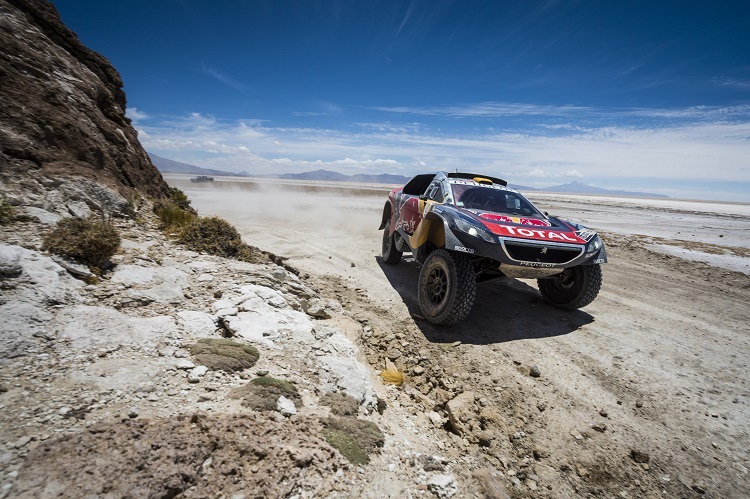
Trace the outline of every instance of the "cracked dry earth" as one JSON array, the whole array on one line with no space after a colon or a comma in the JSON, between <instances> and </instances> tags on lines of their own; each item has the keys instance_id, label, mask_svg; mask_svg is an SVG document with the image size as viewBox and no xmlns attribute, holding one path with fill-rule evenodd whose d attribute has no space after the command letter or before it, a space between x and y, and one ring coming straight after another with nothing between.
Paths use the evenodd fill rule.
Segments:
<instances>
[{"instance_id":1,"label":"cracked dry earth","mask_svg":"<svg viewBox=\"0 0 750 499\"><path fill-rule=\"evenodd\" d=\"M750 497L749 429L750 277L745 273L686 260L655 251L646 232L607 231L606 214L612 210L619 226L625 223L623 207L591 200L566 206L564 198L545 201L566 207L568 216L584 223L592 210L603 220L593 227L603 231L610 260L604 267L604 287L595 302L579 312L562 312L543 303L533 281L510 280L480 285L473 311L465 322L453 327L435 327L420 319L415 290L419 267L406 256L399 266L384 266L379 258L380 233L376 230L385 197L352 190L302 193L297 185L289 192L278 186L247 187L230 182L192 189L178 178L169 181L185 189L201 213L216 214L234 222L248 242L289 257L290 264L310 274L310 281L324 296L339 301L345 311L363 325L360 346L373 367L389 359L408 374L406 389L390 393L389 407L407 412L403 420L388 419L392 434L400 432L407 445L415 432L436 432L431 451L445 458L458 482L459 497L575 497ZM713 253L734 252L748 240L750 223L746 217L702 210L691 215L692 238ZM685 211L679 208L660 211L660 221L679 231ZM411 487L393 489L393 497L422 492ZM636 224L646 208L636 206L629 211ZM242 198L245 208L238 209L233 200Z\"/></svg>"}]
</instances>

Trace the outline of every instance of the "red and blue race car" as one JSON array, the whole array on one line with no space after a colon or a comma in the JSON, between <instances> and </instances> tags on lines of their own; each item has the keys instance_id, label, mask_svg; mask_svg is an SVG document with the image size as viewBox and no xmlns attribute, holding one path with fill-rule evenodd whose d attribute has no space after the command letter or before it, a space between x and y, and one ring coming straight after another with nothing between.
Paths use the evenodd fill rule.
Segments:
<instances>
[{"instance_id":1,"label":"red and blue race car","mask_svg":"<svg viewBox=\"0 0 750 499\"><path fill-rule=\"evenodd\" d=\"M553 305L568 310L584 307L593 301L601 288L602 274L600 264L607 262L603 241L596 232L577 224L543 213L517 191L507 187L507 181L494 177L469 173L438 172L417 175L401 188L391 191L382 213L382 258L386 264L396 264L401 260L403 252L410 252L421 267L418 286L418 301L426 320L436 324L454 324L466 318L474 303L477 282L504 277L537 279L539 290L544 298Z\"/></svg>"}]
</instances>

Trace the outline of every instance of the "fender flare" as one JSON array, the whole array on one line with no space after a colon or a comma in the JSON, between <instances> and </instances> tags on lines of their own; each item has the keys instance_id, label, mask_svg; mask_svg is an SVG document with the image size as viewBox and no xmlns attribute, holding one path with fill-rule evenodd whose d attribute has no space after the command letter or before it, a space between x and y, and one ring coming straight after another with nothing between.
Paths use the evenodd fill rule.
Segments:
<instances>
[{"instance_id":1,"label":"fender flare","mask_svg":"<svg viewBox=\"0 0 750 499\"><path fill-rule=\"evenodd\" d=\"M435 249L442 248L453 252L455 247L463 245L453 232L446 218L433 212L429 212L424 218L420 225L426 221L428 222L426 235L422 235L424 238L423 244L416 244L416 248L410 244L415 260L422 264L426 260L430 252ZM411 239L417 243L419 243L420 238L416 230Z\"/></svg>"},{"instance_id":2,"label":"fender flare","mask_svg":"<svg viewBox=\"0 0 750 499\"><path fill-rule=\"evenodd\" d=\"M385 202L381 218L381 223L378 230L382 230L385 229L386 225L390 220L393 212L392 207L390 200Z\"/></svg>"}]
</instances>

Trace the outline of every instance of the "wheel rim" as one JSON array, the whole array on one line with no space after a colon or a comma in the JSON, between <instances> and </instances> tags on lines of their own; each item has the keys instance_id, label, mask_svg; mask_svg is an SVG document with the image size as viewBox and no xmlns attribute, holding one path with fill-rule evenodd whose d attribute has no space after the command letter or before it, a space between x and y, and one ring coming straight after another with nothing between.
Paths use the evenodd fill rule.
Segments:
<instances>
[{"instance_id":1,"label":"wheel rim","mask_svg":"<svg viewBox=\"0 0 750 499\"><path fill-rule=\"evenodd\" d=\"M570 290L575 284L575 273L570 269L566 269L554 280L556 287L562 290Z\"/></svg>"},{"instance_id":2,"label":"wheel rim","mask_svg":"<svg viewBox=\"0 0 750 499\"><path fill-rule=\"evenodd\" d=\"M386 227L384 231L384 233L382 243L382 254L385 255L388 251L390 246L391 240L390 242L391 239L388 234L388 228Z\"/></svg>"},{"instance_id":3,"label":"wheel rim","mask_svg":"<svg viewBox=\"0 0 750 499\"><path fill-rule=\"evenodd\" d=\"M447 294L448 284L447 274L440 268L436 268L431 271L428 280L427 293L430 302L435 305L441 304Z\"/></svg>"}]
</instances>

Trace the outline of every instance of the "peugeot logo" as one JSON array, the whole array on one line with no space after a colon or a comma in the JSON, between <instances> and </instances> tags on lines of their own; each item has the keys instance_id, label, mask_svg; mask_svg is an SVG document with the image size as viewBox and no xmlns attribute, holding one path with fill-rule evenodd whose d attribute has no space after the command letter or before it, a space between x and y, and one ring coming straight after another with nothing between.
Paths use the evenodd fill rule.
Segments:
<instances>
[{"instance_id":1,"label":"peugeot logo","mask_svg":"<svg viewBox=\"0 0 750 499\"><path fill-rule=\"evenodd\" d=\"M540 251L541 253L542 254L546 254L548 250L547 247L542 247Z\"/></svg>"}]
</instances>

